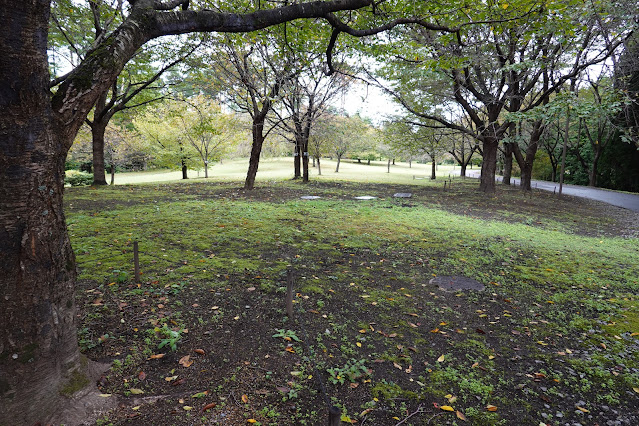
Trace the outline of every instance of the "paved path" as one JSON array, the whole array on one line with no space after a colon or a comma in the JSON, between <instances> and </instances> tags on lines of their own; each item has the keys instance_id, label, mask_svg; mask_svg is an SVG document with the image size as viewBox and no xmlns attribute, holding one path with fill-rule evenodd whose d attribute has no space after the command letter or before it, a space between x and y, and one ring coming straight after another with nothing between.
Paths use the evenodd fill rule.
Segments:
<instances>
[{"instance_id":1,"label":"paved path","mask_svg":"<svg viewBox=\"0 0 639 426\"><path fill-rule=\"evenodd\" d=\"M563 194L592 199L600 201L634 211L639 213L639 194L628 193L590 187L564 184L562 190ZM544 181L532 180L531 184L533 188L557 192L559 191L559 183L550 182ZM480 178L480 171L467 171L467 177ZM520 181L517 177L510 180L515 185L519 185ZM496 180L501 181L502 176L496 176Z\"/></svg>"}]
</instances>

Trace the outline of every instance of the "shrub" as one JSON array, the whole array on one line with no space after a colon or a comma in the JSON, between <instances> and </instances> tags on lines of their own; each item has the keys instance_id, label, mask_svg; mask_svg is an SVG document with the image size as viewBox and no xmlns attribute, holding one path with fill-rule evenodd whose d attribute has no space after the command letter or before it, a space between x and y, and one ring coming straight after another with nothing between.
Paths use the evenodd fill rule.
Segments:
<instances>
[{"instance_id":1,"label":"shrub","mask_svg":"<svg viewBox=\"0 0 639 426\"><path fill-rule=\"evenodd\" d=\"M67 170L65 173L65 185L76 186L84 186L91 185L93 181L93 176L92 174L75 170Z\"/></svg>"}]
</instances>

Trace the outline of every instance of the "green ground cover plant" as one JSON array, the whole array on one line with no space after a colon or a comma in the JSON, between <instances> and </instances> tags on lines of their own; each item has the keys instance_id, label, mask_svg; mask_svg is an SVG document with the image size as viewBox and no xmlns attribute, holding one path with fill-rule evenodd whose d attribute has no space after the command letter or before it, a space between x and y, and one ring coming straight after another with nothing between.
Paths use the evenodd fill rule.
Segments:
<instances>
[{"instance_id":1,"label":"green ground cover plant","mask_svg":"<svg viewBox=\"0 0 639 426\"><path fill-rule=\"evenodd\" d=\"M326 180L304 185L294 181L268 182L249 192L242 191L240 182L161 183L107 188L69 188L66 197L68 222L79 270L78 300L81 343L88 358L110 362L113 366L98 383L102 392L120 401L119 408L102 416L101 424L212 424L313 425L326 423L326 401L341 407L344 422L375 425L418 424L529 425L633 423L639 422L639 348L637 214L590 201L501 187L492 199L476 192L476 182L457 179L446 192L439 182L361 183ZM436 276L465 276L483 283L485 290L444 291L429 282ZM289 269L294 274L293 319L286 316L286 280ZM139 241L141 280L134 282L133 241ZM393 199L394 192L412 192L411 199ZM320 195L318 200L300 200L300 195ZM376 195L375 200L354 200L359 195Z\"/></svg>"}]
</instances>

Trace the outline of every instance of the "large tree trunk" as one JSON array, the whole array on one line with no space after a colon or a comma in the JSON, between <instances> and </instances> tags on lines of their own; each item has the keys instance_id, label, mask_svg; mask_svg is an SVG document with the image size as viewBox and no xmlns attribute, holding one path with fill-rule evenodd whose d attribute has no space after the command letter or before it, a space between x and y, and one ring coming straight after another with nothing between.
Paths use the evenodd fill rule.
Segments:
<instances>
[{"instance_id":1,"label":"large tree trunk","mask_svg":"<svg viewBox=\"0 0 639 426\"><path fill-rule=\"evenodd\" d=\"M29 425L46 421L59 405L61 393L73 375L80 377L80 358L76 335L74 294L75 274L75 258L68 238L62 201L65 157L71 142L58 127L63 123L54 121L48 89L49 76L46 51L49 5L47 1L12 2L9 9L6 2L0 8L0 51L4 52L0 65L0 78L2 93L0 97L0 220L0 384L0 425Z\"/></svg>"},{"instance_id":2,"label":"large tree trunk","mask_svg":"<svg viewBox=\"0 0 639 426\"><path fill-rule=\"evenodd\" d=\"M497 137L491 134L483 135L483 155L481 173L480 188L479 186L480 191L487 193L494 193L496 188L495 185L495 176L497 160L497 154L499 141Z\"/></svg>"}]
</instances>

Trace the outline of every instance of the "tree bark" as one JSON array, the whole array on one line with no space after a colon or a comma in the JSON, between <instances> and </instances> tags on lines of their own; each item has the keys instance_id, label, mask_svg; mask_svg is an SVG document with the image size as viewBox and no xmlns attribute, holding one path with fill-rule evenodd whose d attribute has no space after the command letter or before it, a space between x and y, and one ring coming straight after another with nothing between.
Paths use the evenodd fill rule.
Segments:
<instances>
[{"instance_id":1,"label":"tree bark","mask_svg":"<svg viewBox=\"0 0 639 426\"><path fill-rule=\"evenodd\" d=\"M182 179L186 180L187 178L188 180L188 170L187 165L186 165L184 160L182 160L181 170L182 172Z\"/></svg>"},{"instance_id":2,"label":"tree bark","mask_svg":"<svg viewBox=\"0 0 639 426\"><path fill-rule=\"evenodd\" d=\"M300 142L296 140L295 146L294 157L294 179L298 179L301 178L301 148L299 143Z\"/></svg>"},{"instance_id":3,"label":"tree bark","mask_svg":"<svg viewBox=\"0 0 639 426\"><path fill-rule=\"evenodd\" d=\"M530 138L523 164L521 166L521 184L522 190L531 191L532 187L531 185L532 175L532 171L541 136L544 130L544 126L541 121L536 121L533 125L533 129Z\"/></svg>"},{"instance_id":4,"label":"tree bark","mask_svg":"<svg viewBox=\"0 0 639 426\"><path fill-rule=\"evenodd\" d=\"M258 169L264 138L263 132L264 121L257 121L253 122L252 137L252 145L247 176L245 182L244 189L248 190L252 190L254 187L255 180Z\"/></svg>"},{"instance_id":5,"label":"tree bark","mask_svg":"<svg viewBox=\"0 0 639 426\"><path fill-rule=\"evenodd\" d=\"M320 176L322 175L321 170L320 159L318 156L316 160L317 162L318 175Z\"/></svg>"},{"instance_id":6,"label":"tree bark","mask_svg":"<svg viewBox=\"0 0 639 426\"><path fill-rule=\"evenodd\" d=\"M335 172L338 173L339 171L339 169L341 161L341 156L337 156L337 163Z\"/></svg>"},{"instance_id":7,"label":"tree bark","mask_svg":"<svg viewBox=\"0 0 639 426\"><path fill-rule=\"evenodd\" d=\"M486 193L494 193L496 189L495 182L495 177L497 158L497 154L499 141L497 137L491 134L486 134L483 139L483 155L481 171L481 176L479 190Z\"/></svg>"},{"instance_id":8,"label":"tree bark","mask_svg":"<svg viewBox=\"0 0 639 426\"><path fill-rule=\"evenodd\" d=\"M432 159L431 176L431 180L435 180L436 178L436 162L434 156Z\"/></svg>"},{"instance_id":9,"label":"tree bark","mask_svg":"<svg viewBox=\"0 0 639 426\"><path fill-rule=\"evenodd\" d=\"M92 151L93 185L96 186L107 185L106 178L104 151L105 143L105 133L110 117L103 116L106 101L107 91L101 95L96 103L94 114L94 119L90 124L92 136Z\"/></svg>"},{"instance_id":10,"label":"tree bark","mask_svg":"<svg viewBox=\"0 0 639 426\"><path fill-rule=\"evenodd\" d=\"M513 160L513 143L505 143L504 146L504 163L503 178L502 183L505 185L511 185L512 170Z\"/></svg>"},{"instance_id":11,"label":"tree bark","mask_svg":"<svg viewBox=\"0 0 639 426\"><path fill-rule=\"evenodd\" d=\"M48 1L28 1L0 5L0 51L4 52L0 65L0 183L0 322L2 329L0 333L0 424L7 425L44 423L59 406L62 391L73 374L81 375L81 365L76 333L74 296L75 260L68 236L62 202L64 183L64 162L72 141L60 128L64 124L57 120L52 110L48 90L49 73L46 52L49 5Z\"/></svg>"}]
</instances>

